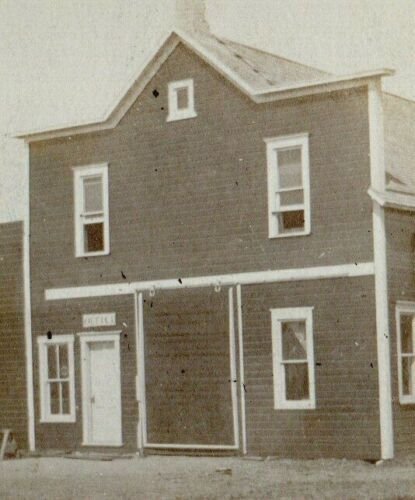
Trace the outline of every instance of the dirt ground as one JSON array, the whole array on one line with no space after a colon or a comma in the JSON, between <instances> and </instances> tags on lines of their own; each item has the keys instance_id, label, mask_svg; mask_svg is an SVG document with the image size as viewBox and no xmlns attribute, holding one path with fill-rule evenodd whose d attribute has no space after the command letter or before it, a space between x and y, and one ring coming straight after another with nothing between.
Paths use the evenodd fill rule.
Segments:
<instances>
[{"instance_id":1,"label":"dirt ground","mask_svg":"<svg viewBox=\"0 0 415 500\"><path fill-rule=\"evenodd\" d=\"M262 461L237 458L214 458L162 457L153 456L144 458L135 457L106 461L60 458L30 458L0 462L0 499L140 499L229 499L318 498L342 499L355 498L392 499L415 498L415 460L397 461L375 465L359 461L333 460L300 461L286 460L268 460Z\"/></svg>"}]
</instances>

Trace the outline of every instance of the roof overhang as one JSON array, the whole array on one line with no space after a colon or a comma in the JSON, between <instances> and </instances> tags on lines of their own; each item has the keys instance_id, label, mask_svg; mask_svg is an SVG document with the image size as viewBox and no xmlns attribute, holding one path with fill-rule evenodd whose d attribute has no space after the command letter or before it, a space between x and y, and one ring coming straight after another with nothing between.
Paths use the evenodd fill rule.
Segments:
<instances>
[{"instance_id":1,"label":"roof overhang","mask_svg":"<svg viewBox=\"0 0 415 500\"><path fill-rule=\"evenodd\" d=\"M382 193L374 190L373 188L369 188L368 193L371 198L381 206L387 208L391 208L408 211L415 211L415 194L400 193L391 191L386 191Z\"/></svg>"},{"instance_id":2,"label":"roof overhang","mask_svg":"<svg viewBox=\"0 0 415 500\"><path fill-rule=\"evenodd\" d=\"M185 32L174 30L164 37L145 61L138 72L139 76L129 83L110 105L104 114L95 120L61 125L53 128L27 131L14 134L15 137L23 139L28 143L80 134L88 133L112 129L116 126L149 82L180 42L195 53L203 60L231 82L242 92L257 103L282 100L367 86L370 81L394 74L393 70L383 69L350 75L335 77L329 76L323 79L286 86L279 86L269 87L263 90L253 90L241 77L190 35Z\"/></svg>"}]
</instances>

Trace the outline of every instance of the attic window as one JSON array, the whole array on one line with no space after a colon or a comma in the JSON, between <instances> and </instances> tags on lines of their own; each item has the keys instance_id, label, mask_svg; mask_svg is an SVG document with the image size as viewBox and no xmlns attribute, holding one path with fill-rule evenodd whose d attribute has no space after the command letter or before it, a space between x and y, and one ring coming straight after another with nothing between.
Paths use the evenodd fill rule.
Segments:
<instances>
[{"instance_id":1,"label":"attic window","mask_svg":"<svg viewBox=\"0 0 415 500\"><path fill-rule=\"evenodd\" d=\"M197 115L195 111L194 100L194 83L192 78L185 80L170 82L168 86L168 97L169 113L166 121L173 121L196 117Z\"/></svg>"}]
</instances>

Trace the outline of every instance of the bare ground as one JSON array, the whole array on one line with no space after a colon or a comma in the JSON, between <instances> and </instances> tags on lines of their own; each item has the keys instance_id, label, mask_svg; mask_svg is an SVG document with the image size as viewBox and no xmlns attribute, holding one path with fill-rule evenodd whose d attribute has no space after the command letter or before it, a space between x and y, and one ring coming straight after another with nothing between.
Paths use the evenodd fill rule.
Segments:
<instances>
[{"instance_id":1,"label":"bare ground","mask_svg":"<svg viewBox=\"0 0 415 500\"><path fill-rule=\"evenodd\" d=\"M359 461L333 460L300 461L286 460L255 461L237 458L151 457L144 458L118 459L112 461L72 460L65 458L30 458L0 462L0 499L146 499L241 499L304 498L351 499L355 498L388 499L415 498L415 460L396 461L375 465Z\"/></svg>"}]
</instances>

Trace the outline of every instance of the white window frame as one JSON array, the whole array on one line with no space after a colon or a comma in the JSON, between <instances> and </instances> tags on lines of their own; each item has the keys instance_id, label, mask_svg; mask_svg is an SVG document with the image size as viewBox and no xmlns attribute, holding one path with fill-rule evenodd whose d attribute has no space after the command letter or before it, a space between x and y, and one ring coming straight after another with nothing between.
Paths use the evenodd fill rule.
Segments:
<instances>
[{"instance_id":1,"label":"white window frame","mask_svg":"<svg viewBox=\"0 0 415 500\"><path fill-rule=\"evenodd\" d=\"M74 335L54 335L51 340L45 336L37 337L39 360L40 401L40 421L43 423L74 423L76 420L75 395L74 351ZM68 350L68 369L69 389L69 400L70 410L69 414L52 414L50 406L50 392L48 389L49 380L48 373L48 364L47 347L52 345L66 345Z\"/></svg>"},{"instance_id":2,"label":"white window frame","mask_svg":"<svg viewBox=\"0 0 415 500\"><path fill-rule=\"evenodd\" d=\"M310 234L311 228L310 189L310 181L309 140L309 133L302 133L293 135L265 138L267 157L268 199L268 216L269 238L279 238L306 235ZM294 147L301 147L302 169L302 177L303 203L296 205L289 205L281 206L279 202L279 193L301 188L300 186L281 191L278 187L278 179L277 170L278 168L276 151ZM279 213L296 210L304 210L304 228L295 231L285 232L280 232L278 217Z\"/></svg>"},{"instance_id":3,"label":"white window frame","mask_svg":"<svg viewBox=\"0 0 415 500\"><path fill-rule=\"evenodd\" d=\"M187 79L185 80L176 81L168 83L168 108L169 112L167 118L167 122L191 118L198 116L195 110L194 87L194 83L193 79ZM188 107L181 109L178 106L178 91L186 88L188 99Z\"/></svg>"},{"instance_id":4,"label":"white window frame","mask_svg":"<svg viewBox=\"0 0 415 500\"><path fill-rule=\"evenodd\" d=\"M313 307L297 307L295 308L285 308L271 309L272 344L273 360L274 400L274 409L316 409L315 384L314 353L313 346ZM305 400L286 400L286 390L284 365L287 361L283 362L282 349L282 333L281 324L285 321L305 321L306 327L306 338L307 358L309 389L309 399ZM290 360L291 363L296 360Z\"/></svg>"},{"instance_id":5,"label":"white window frame","mask_svg":"<svg viewBox=\"0 0 415 500\"><path fill-rule=\"evenodd\" d=\"M76 257L88 257L106 255L110 253L109 216L108 174L108 163L101 164L73 167L74 177L74 208L75 230L75 251ZM83 180L94 176L102 176L103 198L103 209L102 213L84 215L84 197ZM104 250L89 252L85 252L84 229L87 219L89 223L103 223Z\"/></svg>"},{"instance_id":6,"label":"white window frame","mask_svg":"<svg viewBox=\"0 0 415 500\"><path fill-rule=\"evenodd\" d=\"M403 382L402 377L403 373L402 368L402 358L407 356L402 353L401 336L401 315L412 315L413 319L412 342L415 343L415 303L411 302L405 302L397 302L395 311L396 321L397 343L398 378L399 392L399 400L400 404L415 404L415 380L412 381L414 395L407 395L403 394Z\"/></svg>"}]
</instances>

